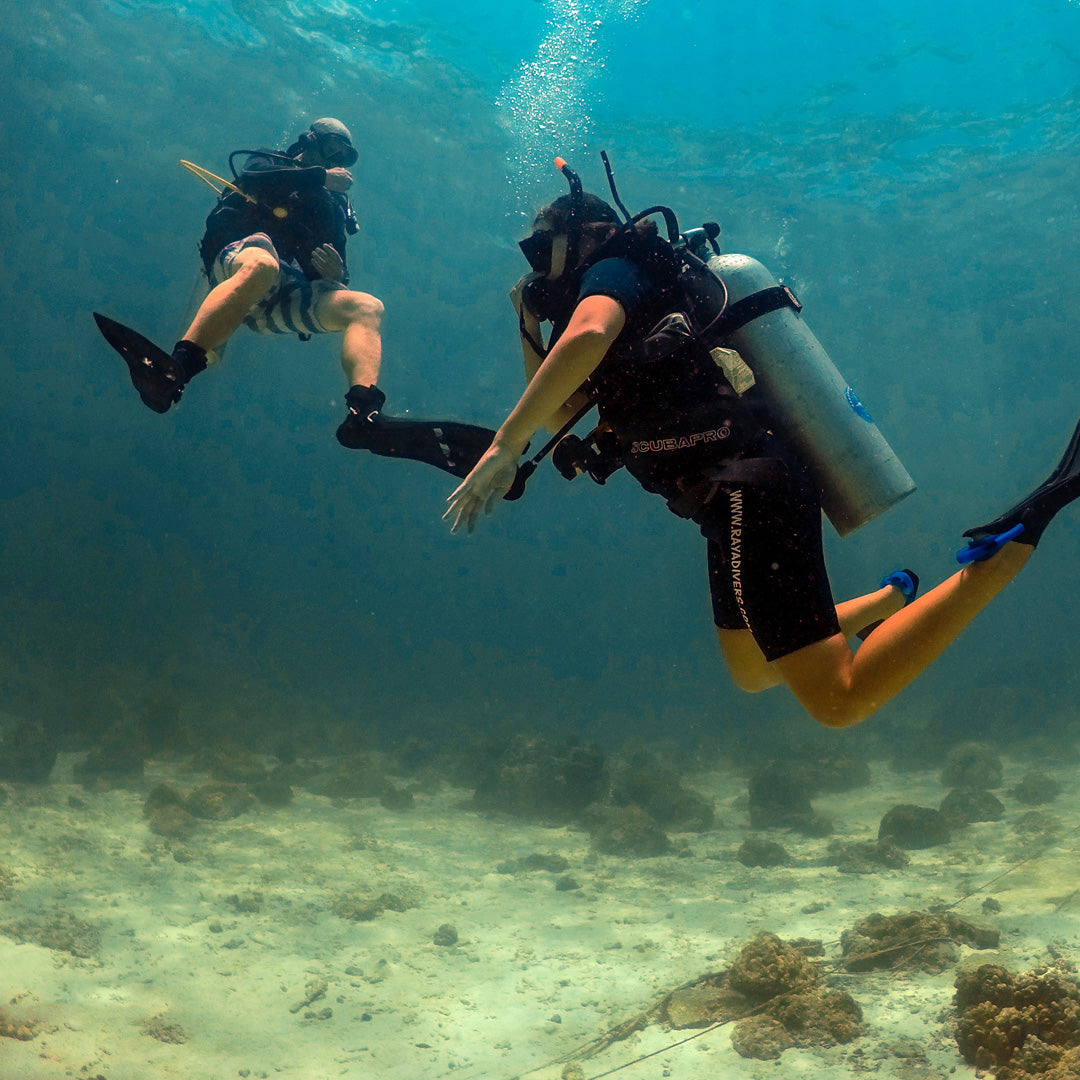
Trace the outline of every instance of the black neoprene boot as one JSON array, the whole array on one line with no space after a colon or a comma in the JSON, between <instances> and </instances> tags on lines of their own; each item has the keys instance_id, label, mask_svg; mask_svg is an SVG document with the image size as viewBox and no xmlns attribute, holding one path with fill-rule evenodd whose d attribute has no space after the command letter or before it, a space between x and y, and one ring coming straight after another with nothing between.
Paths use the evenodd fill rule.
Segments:
<instances>
[{"instance_id":1,"label":"black neoprene boot","mask_svg":"<svg viewBox=\"0 0 1080 1080\"><path fill-rule=\"evenodd\" d=\"M193 376L207 367L206 352L196 343L183 339L176 344L172 353L167 353L152 341L130 328L98 312L94 312L93 317L104 338L120 355L127 367L131 381L145 406L160 414L167 412L172 405L179 401L184 387Z\"/></svg>"},{"instance_id":2,"label":"black neoprene boot","mask_svg":"<svg viewBox=\"0 0 1080 1080\"><path fill-rule=\"evenodd\" d=\"M378 438L378 421L381 410L386 400L385 394L375 386L365 386L357 384L350 387L344 398L349 409L349 414L337 430L337 438L340 444L351 449L371 449L373 442Z\"/></svg>"},{"instance_id":3,"label":"black neoprene boot","mask_svg":"<svg viewBox=\"0 0 1080 1080\"><path fill-rule=\"evenodd\" d=\"M180 372L166 371L161 382L163 407L160 411L164 412L171 404L180 401L183 390L193 377L206 369L208 365L206 351L199 345L186 339L181 339L174 347L171 358ZM156 408L144 395L143 400L152 408Z\"/></svg>"},{"instance_id":4,"label":"black neoprene boot","mask_svg":"<svg viewBox=\"0 0 1080 1080\"><path fill-rule=\"evenodd\" d=\"M191 379L207 367L206 353L200 346L183 338L175 345L171 355L162 354L138 369L132 369L132 380L144 404L158 413L163 413L180 400L184 388Z\"/></svg>"},{"instance_id":5,"label":"black neoprene boot","mask_svg":"<svg viewBox=\"0 0 1080 1080\"><path fill-rule=\"evenodd\" d=\"M183 370L185 384L190 381L193 377L206 369L208 365L206 351L199 345L186 339L182 339L176 343L172 352L172 356Z\"/></svg>"}]
</instances>

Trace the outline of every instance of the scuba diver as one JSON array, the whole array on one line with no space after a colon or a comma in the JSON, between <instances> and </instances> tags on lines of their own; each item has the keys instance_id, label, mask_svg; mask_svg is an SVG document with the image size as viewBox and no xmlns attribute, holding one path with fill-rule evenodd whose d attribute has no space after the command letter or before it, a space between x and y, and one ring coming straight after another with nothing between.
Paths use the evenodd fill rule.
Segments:
<instances>
[{"instance_id":1,"label":"scuba diver","mask_svg":"<svg viewBox=\"0 0 1080 1080\"><path fill-rule=\"evenodd\" d=\"M679 251L689 237L670 227L666 242L648 217L667 208L655 207L631 218L621 203L605 156L613 198L624 214L625 224L606 201L583 191L576 173L556 159L572 190L538 213L531 234L520 246L533 271L513 289L528 385L478 464L448 499L452 531L472 531L514 482L525 445L542 426L565 435L570 423L596 404L601 424L590 439L555 445L553 459L565 476L584 471L600 482L622 465L647 489L664 497L672 511L695 522L708 543L708 574L721 652L736 686L753 693L784 683L811 717L827 727L843 728L865 720L927 668L1023 567L1054 514L1080 494L1080 424L1058 466L1044 483L1000 518L966 532L970 544L957 557L964 568L918 598L916 577L907 570L887 577L875 593L835 605L822 552L822 491L777 421L771 400L724 368L709 336L692 330L704 320L684 317L690 307L682 281L687 260ZM862 628L865 640L854 653L848 640ZM715 310L705 318L706 329L722 320ZM673 338L676 347L655 348L657 340ZM545 344L541 324L552 326Z\"/></svg>"},{"instance_id":2,"label":"scuba diver","mask_svg":"<svg viewBox=\"0 0 1080 1080\"><path fill-rule=\"evenodd\" d=\"M224 185L207 221L199 252L211 287L183 337L169 354L124 325L95 312L98 328L126 362L132 383L146 407L163 414L179 401L189 382L206 369L241 324L260 334L297 334L303 341L318 333L342 333L341 363L350 387L345 396L348 412L336 435L343 447L421 461L463 477L491 442L492 430L449 421L404 420L382 415L386 395L376 386L381 364L381 323L384 305L374 295L350 289L345 240L359 229L346 193L354 182L350 169L359 159L348 128L336 118L316 119L284 152L236 150L228 158L235 184L184 161L183 165L209 183L211 177ZM238 173L234 161L238 156L247 159Z\"/></svg>"}]
</instances>

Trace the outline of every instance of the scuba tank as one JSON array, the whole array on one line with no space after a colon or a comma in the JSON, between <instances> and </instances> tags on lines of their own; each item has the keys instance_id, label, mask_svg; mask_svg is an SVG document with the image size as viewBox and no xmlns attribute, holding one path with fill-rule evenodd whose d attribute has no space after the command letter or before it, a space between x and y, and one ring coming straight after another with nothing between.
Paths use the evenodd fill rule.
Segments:
<instances>
[{"instance_id":1,"label":"scuba tank","mask_svg":"<svg viewBox=\"0 0 1080 1080\"><path fill-rule=\"evenodd\" d=\"M916 485L860 401L794 307L789 303L751 318L725 336L751 370L768 401L778 429L805 462L821 492L823 509L839 535L843 537L876 517L914 491ZM770 272L757 260L740 254L712 254L704 261L723 283L731 306L778 286Z\"/></svg>"},{"instance_id":2,"label":"scuba tank","mask_svg":"<svg viewBox=\"0 0 1080 1080\"><path fill-rule=\"evenodd\" d=\"M672 211L657 206L642 213L663 211L670 241L681 259L692 332L710 352L738 394L757 383L768 402L775 425L805 463L821 494L822 508L841 538L867 523L915 490L915 483L858 398L800 316L801 306L790 289L780 287L763 265L749 256L721 253L716 241L721 229L713 222L680 234ZM600 152L612 196L629 223L644 215L630 216L620 200L607 154ZM712 290L703 287L702 270L722 285L723 298L704 301L705 312L693 310ZM731 345L735 351L713 348L716 344Z\"/></svg>"}]
</instances>

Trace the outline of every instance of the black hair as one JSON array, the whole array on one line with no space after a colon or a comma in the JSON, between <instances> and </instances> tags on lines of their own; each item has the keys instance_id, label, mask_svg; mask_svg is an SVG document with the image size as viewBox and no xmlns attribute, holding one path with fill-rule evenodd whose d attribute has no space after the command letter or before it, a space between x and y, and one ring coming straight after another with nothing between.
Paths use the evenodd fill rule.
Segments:
<instances>
[{"instance_id":1,"label":"black hair","mask_svg":"<svg viewBox=\"0 0 1080 1080\"><path fill-rule=\"evenodd\" d=\"M598 196L586 192L581 194L581 221L579 227L583 235L589 236L601 243L621 226L621 219L613 208ZM556 233L565 233L569 225L574 198L569 194L560 197L539 212L534 220L533 231L542 229ZM634 223L633 230L641 237L651 237L657 235L657 226L651 218L644 218Z\"/></svg>"},{"instance_id":2,"label":"black hair","mask_svg":"<svg viewBox=\"0 0 1080 1080\"><path fill-rule=\"evenodd\" d=\"M567 194L560 197L539 212L533 222L534 231L542 225L546 228L557 233L566 231L574 201L574 196ZM619 224L620 219L615 210L606 202L593 194L585 192L581 195L581 224L602 223Z\"/></svg>"}]
</instances>

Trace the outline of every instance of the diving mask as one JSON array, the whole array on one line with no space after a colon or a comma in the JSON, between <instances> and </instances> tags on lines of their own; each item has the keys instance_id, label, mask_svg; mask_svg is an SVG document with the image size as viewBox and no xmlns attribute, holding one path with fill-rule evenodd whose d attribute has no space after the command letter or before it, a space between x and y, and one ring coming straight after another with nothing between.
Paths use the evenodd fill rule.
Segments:
<instances>
[{"instance_id":1,"label":"diving mask","mask_svg":"<svg viewBox=\"0 0 1080 1080\"><path fill-rule=\"evenodd\" d=\"M554 233L548 230L538 230L525 239L519 242L519 247L533 271L543 274L547 274L551 268L552 253Z\"/></svg>"},{"instance_id":2,"label":"diving mask","mask_svg":"<svg viewBox=\"0 0 1080 1080\"><path fill-rule=\"evenodd\" d=\"M355 164L358 159L358 153L351 143L336 135L318 136L318 146L319 152L328 168L341 167L348 168Z\"/></svg>"}]
</instances>

